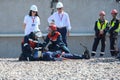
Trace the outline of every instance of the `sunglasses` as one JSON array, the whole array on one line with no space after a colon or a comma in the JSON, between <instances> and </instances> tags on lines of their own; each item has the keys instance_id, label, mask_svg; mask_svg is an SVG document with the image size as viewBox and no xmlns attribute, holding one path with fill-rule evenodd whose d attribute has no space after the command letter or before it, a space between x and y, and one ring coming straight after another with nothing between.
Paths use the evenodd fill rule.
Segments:
<instances>
[{"instance_id":1,"label":"sunglasses","mask_svg":"<svg viewBox=\"0 0 120 80\"><path fill-rule=\"evenodd\" d=\"M36 11L31 11L34 13L36 13Z\"/></svg>"},{"instance_id":2,"label":"sunglasses","mask_svg":"<svg viewBox=\"0 0 120 80\"><path fill-rule=\"evenodd\" d=\"M63 8L57 8L57 10L61 10Z\"/></svg>"}]
</instances>

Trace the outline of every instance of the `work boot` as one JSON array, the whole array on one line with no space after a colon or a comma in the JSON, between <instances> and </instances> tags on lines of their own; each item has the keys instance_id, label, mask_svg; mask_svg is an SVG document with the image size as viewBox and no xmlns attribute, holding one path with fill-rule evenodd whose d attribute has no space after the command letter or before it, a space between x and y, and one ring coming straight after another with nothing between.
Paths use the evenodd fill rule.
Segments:
<instances>
[{"instance_id":1,"label":"work boot","mask_svg":"<svg viewBox=\"0 0 120 80\"><path fill-rule=\"evenodd\" d=\"M114 54L115 58L116 56L117 58L119 51L115 51Z\"/></svg>"},{"instance_id":2,"label":"work boot","mask_svg":"<svg viewBox=\"0 0 120 80\"><path fill-rule=\"evenodd\" d=\"M84 54L84 59L90 59L90 55L88 50L85 50L83 56Z\"/></svg>"},{"instance_id":3,"label":"work boot","mask_svg":"<svg viewBox=\"0 0 120 80\"><path fill-rule=\"evenodd\" d=\"M117 51L111 51L111 56L115 56L116 57L117 56L119 52Z\"/></svg>"},{"instance_id":4,"label":"work boot","mask_svg":"<svg viewBox=\"0 0 120 80\"><path fill-rule=\"evenodd\" d=\"M120 60L120 52L119 54L116 58Z\"/></svg>"},{"instance_id":5,"label":"work boot","mask_svg":"<svg viewBox=\"0 0 120 80\"><path fill-rule=\"evenodd\" d=\"M96 54L96 52L94 51L92 51L91 56L93 56L93 58Z\"/></svg>"},{"instance_id":6,"label":"work boot","mask_svg":"<svg viewBox=\"0 0 120 80\"><path fill-rule=\"evenodd\" d=\"M111 56L114 56L114 51L109 51L111 52Z\"/></svg>"},{"instance_id":7,"label":"work boot","mask_svg":"<svg viewBox=\"0 0 120 80\"><path fill-rule=\"evenodd\" d=\"M100 57L103 57L105 53L104 52L100 52Z\"/></svg>"}]
</instances>

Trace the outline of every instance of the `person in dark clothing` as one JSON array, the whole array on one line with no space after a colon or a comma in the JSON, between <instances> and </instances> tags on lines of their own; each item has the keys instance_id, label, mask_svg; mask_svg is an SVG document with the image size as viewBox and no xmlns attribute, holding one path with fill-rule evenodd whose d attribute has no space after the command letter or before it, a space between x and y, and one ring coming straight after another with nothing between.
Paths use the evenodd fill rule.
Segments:
<instances>
[{"instance_id":1,"label":"person in dark clothing","mask_svg":"<svg viewBox=\"0 0 120 80\"><path fill-rule=\"evenodd\" d=\"M109 31L110 37L109 36L110 40L110 48L111 56L117 56L118 52L117 43L118 32L120 31L119 22L119 20L117 18L118 11L115 9L114 8L111 12L111 14L113 18L110 22L110 27Z\"/></svg>"},{"instance_id":2,"label":"person in dark clothing","mask_svg":"<svg viewBox=\"0 0 120 80\"><path fill-rule=\"evenodd\" d=\"M30 61L28 60L33 60L33 52L39 49L39 47L43 47L42 46L41 42L40 44L37 37L41 37L41 33L39 32L33 33L35 32L31 32L30 34L25 36L21 44L22 49L22 53L19 58L20 62L22 60Z\"/></svg>"},{"instance_id":3,"label":"person in dark clothing","mask_svg":"<svg viewBox=\"0 0 120 80\"><path fill-rule=\"evenodd\" d=\"M60 32L57 31L57 29L56 25L52 24L49 26L49 32L43 44L45 48L50 41L52 43L48 45L49 52L50 51L54 51L61 50L65 52L66 53L70 53L70 50L67 48L62 40L62 36L61 36Z\"/></svg>"},{"instance_id":4,"label":"person in dark clothing","mask_svg":"<svg viewBox=\"0 0 120 80\"><path fill-rule=\"evenodd\" d=\"M108 25L108 21L104 19L106 18L103 16L105 16L105 12L103 11L102 10L99 14L100 18L99 17L98 21L95 22L95 28L94 26L95 34L94 43L93 44L91 56L95 56L96 54L96 50L100 40L101 42L101 49L100 56L102 56L106 53L104 52L105 50L105 42L106 34L109 28Z\"/></svg>"},{"instance_id":5,"label":"person in dark clothing","mask_svg":"<svg viewBox=\"0 0 120 80\"><path fill-rule=\"evenodd\" d=\"M62 40L61 35L57 30L57 29L56 25L52 24L50 24L49 28L49 32L46 38L44 43L43 44L43 45L45 48L50 41L52 43L48 45L48 52L46 52L51 54L48 54L55 58L57 55L57 58L62 58L63 61L63 58L72 59L90 59L90 56L88 52L84 52L84 54L83 55L73 54L69 52L71 51L67 48Z\"/></svg>"},{"instance_id":6,"label":"person in dark clothing","mask_svg":"<svg viewBox=\"0 0 120 80\"><path fill-rule=\"evenodd\" d=\"M23 41L22 42L22 53L19 58L19 61L61 61L65 59L89 59L90 57L89 58L89 53L84 53L83 55L73 54L67 52L67 53L60 51L62 50L52 51L44 51L43 44L40 43L36 35L35 35L32 31L29 35L25 36Z\"/></svg>"}]
</instances>

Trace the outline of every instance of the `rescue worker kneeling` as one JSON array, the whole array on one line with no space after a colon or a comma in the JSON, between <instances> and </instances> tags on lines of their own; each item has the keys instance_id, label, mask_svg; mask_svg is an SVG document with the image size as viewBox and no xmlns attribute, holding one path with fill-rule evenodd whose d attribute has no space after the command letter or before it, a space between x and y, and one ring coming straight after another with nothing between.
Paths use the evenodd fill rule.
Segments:
<instances>
[{"instance_id":1,"label":"rescue worker kneeling","mask_svg":"<svg viewBox=\"0 0 120 80\"><path fill-rule=\"evenodd\" d=\"M25 36L23 41L22 42L22 53L19 58L19 61L34 61L38 60L36 61L40 60L47 61L51 61L62 60L59 58L54 57L56 56L54 53L50 52L46 51L48 52L43 52L44 50L42 49L44 49L42 44L40 43L39 38L40 36L41 38L41 33L40 32L36 32L36 33L31 32L29 35Z\"/></svg>"},{"instance_id":2,"label":"rescue worker kneeling","mask_svg":"<svg viewBox=\"0 0 120 80\"><path fill-rule=\"evenodd\" d=\"M41 49L42 52L42 44L38 42L38 37L41 37L42 34L41 34L41 32L36 32L34 33L34 32L31 32L29 35L26 35L24 38L21 44L21 47L22 47L22 54L20 55L19 60L21 61L21 60L27 60L28 61L28 60L33 60L33 55L35 55L33 53L34 53L40 49ZM40 48L41 47L41 48Z\"/></svg>"},{"instance_id":3,"label":"rescue worker kneeling","mask_svg":"<svg viewBox=\"0 0 120 80\"><path fill-rule=\"evenodd\" d=\"M52 24L51 24L48 29L49 32L46 38L44 43L43 44L43 45L45 48L50 41L52 43L48 45L49 52L50 51L54 51L61 50L65 52L66 53L70 53L70 50L67 48L62 40L62 36L61 35L57 30L57 29L56 25Z\"/></svg>"},{"instance_id":4,"label":"rescue worker kneeling","mask_svg":"<svg viewBox=\"0 0 120 80\"><path fill-rule=\"evenodd\" d=\"M65 59L63 58L72 59L90 59L90 56L88 52L87 54L85 50L84 54L80 55L76 54L71 54L69 48L68 50L68 46L67 48L62 40L62 36L61 35L57 30L57 29L56 25L52 24L50 25L48 31L49 29L49 32L46 38L44 43L43 44L43 45L45 48L50 41L52 43L48 45L48 51L50 51L53 56L54 54L54 57L60 58Z\"/></svg>"}]
</instances>

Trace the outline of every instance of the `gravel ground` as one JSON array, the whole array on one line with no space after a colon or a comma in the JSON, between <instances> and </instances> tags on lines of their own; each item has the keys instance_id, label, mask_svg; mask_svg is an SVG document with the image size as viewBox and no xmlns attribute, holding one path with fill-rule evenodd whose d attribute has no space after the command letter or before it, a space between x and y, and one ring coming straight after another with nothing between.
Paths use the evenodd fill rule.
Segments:
<instances>
[{"instance_id":1,"label":"gravel ground","mask_svg":"<svg viewBox=\"0 0 120 80\"><path fill-rule=\"evenodd\" d=\"M30 62L24 61L26 62L21 62L17 61L17 58L0 58L0 80L120 80L120 61L113 58L93 58L89 60L73 60L55 61L56 62L49 61L51 62L39 61Z\"/></svg>"}]
</instances>

